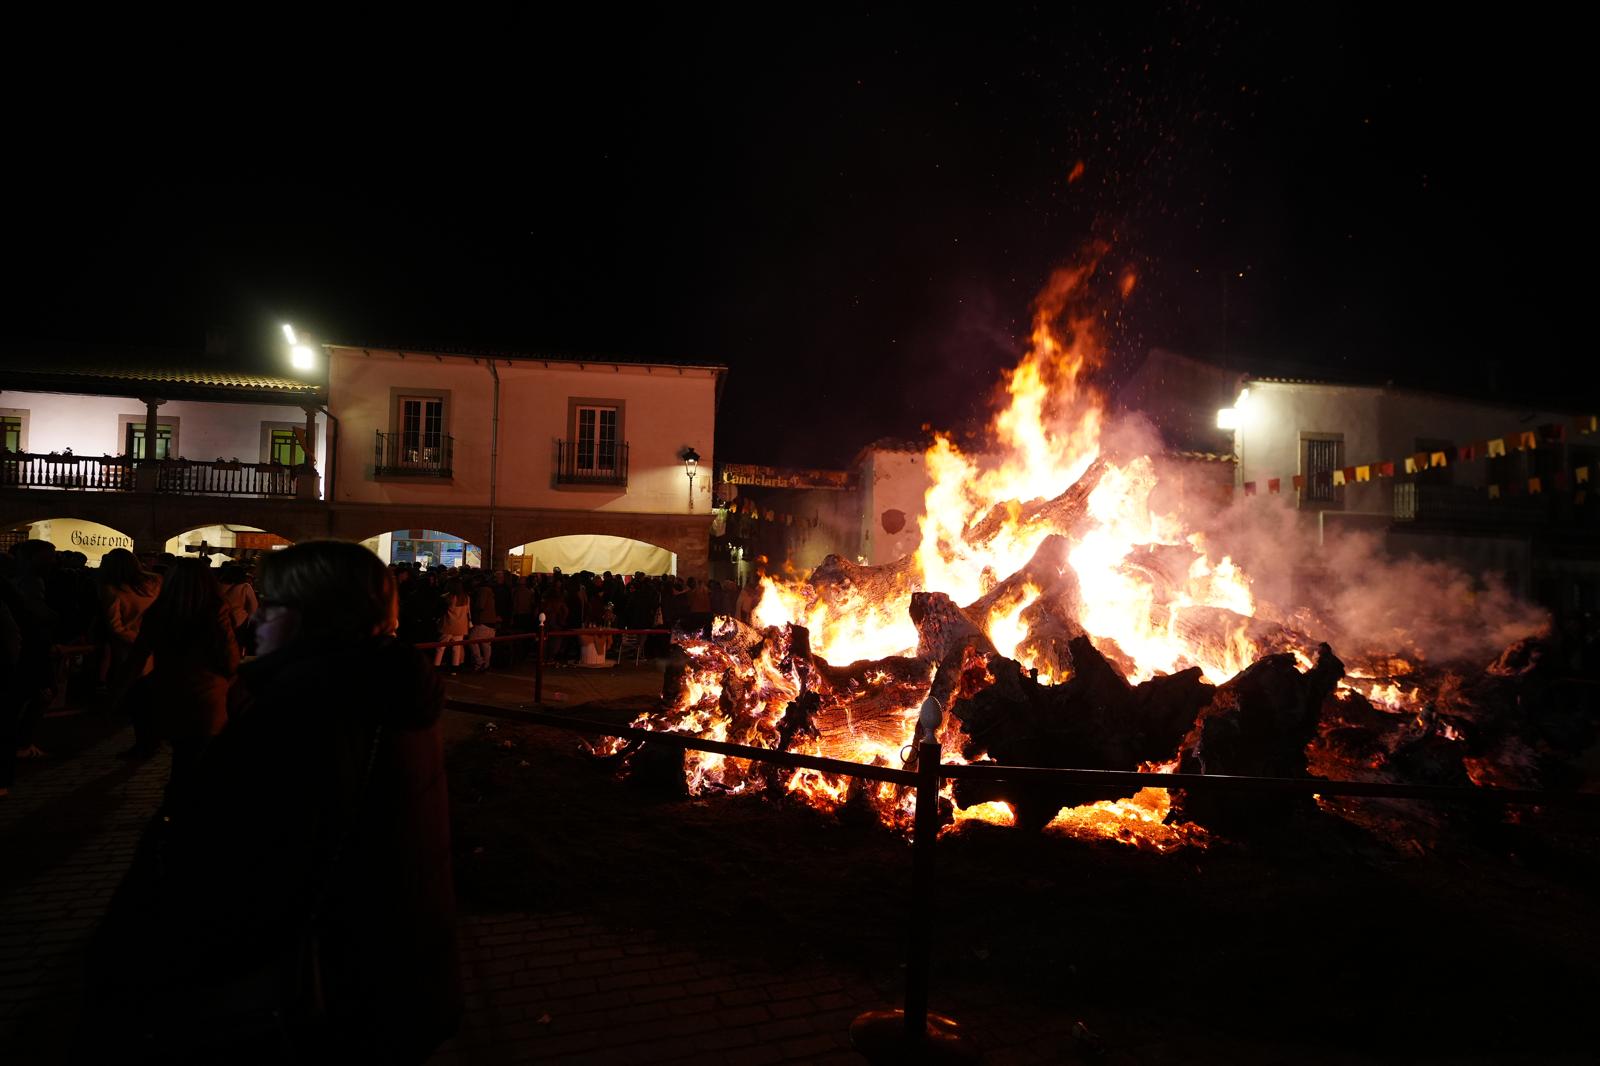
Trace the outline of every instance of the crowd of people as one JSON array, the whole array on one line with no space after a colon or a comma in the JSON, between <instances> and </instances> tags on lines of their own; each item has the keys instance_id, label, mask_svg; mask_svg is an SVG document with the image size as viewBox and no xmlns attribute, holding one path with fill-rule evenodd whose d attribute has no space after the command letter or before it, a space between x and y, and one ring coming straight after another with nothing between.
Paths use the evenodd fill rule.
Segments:
<instances>
[{"instance_id":1,"label":"crowd of people","mask_svg":"<svg viewBox=\"0 0 1600 1066\"><path fill-rule=\"evenodd\" d=\"M689 613L731 614L749 623L758 600L758 586L674 576L581 572L519 575L505 571L419 569L396 564L400 603L400 637L416 644L444 642L435 652L435 664L453 670L484 670L494 664L494 645L470 643L484 638L536 632L541 622L548 633L589 629L668 630ZM600 665L616 646L608 637L568 636L551 638L545 646L546 659L555 664ZM647 644L651 654L664 652L666 637L656 633ZM513 643L499 654L510 660L520 654Z\"/></svg>"},{"instance_id":2,"label":"crowd of people","mask_svg":"<svg viewBox=\"0 0 1600 1066\"><path fill-rule=\"evenodd\" d=\"M46 757L34 740L42 714L70 699L128 716L136 731L128 758L148 758L165 742L172 747L178 784L195 756L225 721L226 690L242 658L252 653L260 601L253 573L236 561L213 567L208 559L111 549L92 568L80 552L59 551L46 541L24 541L0 558L0 799L14 784L16 760ZM758 586L667 575L596 573L518 575L505 571L431 568L397 563L390 567L399 602L398 638L412 644L444 643L433 652L433 664L452 672L485 669L529 655L531 645L475 643L483 638L548 631L670 628L691 612L729 614L749 623L758 600ZM548 639L543 653L552 665L607 665L619 647L614 636L564 636ZM666 637L649 635L643 653L657 656L665 651Z\"/></svg>"}]
</instances>

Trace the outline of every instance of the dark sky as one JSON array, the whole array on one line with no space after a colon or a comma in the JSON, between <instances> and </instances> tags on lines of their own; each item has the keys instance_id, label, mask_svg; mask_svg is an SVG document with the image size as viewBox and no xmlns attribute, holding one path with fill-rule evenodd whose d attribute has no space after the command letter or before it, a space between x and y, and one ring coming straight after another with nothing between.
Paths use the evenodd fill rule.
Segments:
<instances>
[{"instance_id":1,"label":"dark sky","mask_svg":"<svg viewBox=\"0 0 1600 1066\"><path fill-rule=\"evenodd\" d=\"M1590 359L1574 335L1592 229L1579 61L1572 28L1526 22L1467 24L1463 11L1398 23L1392 10L1224 11L1221 5L1056 5L936 16L901 8L753 23L737 13L641 19L611 11L568 23L529 13L515 23L394 27L377 36L313 26L250 49L226 32L176 63L114 63L92 111L34 85L11 186L9 336L200 347L207 327L226 327L238 347L266 349L284 319L325 340L712 361L732 367L719 425L719 458L811 465L840 464L871 438L978 421L1001 368L1014 363L1033 297L1051 271L1097 238L1110 241L1107 265L1136 267L1142 283L1111 325L1111 377L1150 346L1243 353L1407 380L1485 377L1488 366L1534 386Z\"/></svg>"}]
</instances>

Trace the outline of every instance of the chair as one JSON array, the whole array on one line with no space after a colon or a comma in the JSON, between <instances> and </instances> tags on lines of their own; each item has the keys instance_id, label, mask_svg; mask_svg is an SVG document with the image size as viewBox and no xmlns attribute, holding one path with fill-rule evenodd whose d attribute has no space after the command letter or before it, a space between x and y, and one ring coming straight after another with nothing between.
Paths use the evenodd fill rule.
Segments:
<instances>
[{"instance_id":1,"label":"chair","mask_svg":"<svg viewBox=\"0 0 1600 1066\"><path fill-rule=\"evenodd\" d=\"M621 664L626 654L631 650L635 660L635 665L639 664L641 658L645 640L644 634L625 632L620 636L617 646L617 663Z\"/></svg>"}]
</instances>

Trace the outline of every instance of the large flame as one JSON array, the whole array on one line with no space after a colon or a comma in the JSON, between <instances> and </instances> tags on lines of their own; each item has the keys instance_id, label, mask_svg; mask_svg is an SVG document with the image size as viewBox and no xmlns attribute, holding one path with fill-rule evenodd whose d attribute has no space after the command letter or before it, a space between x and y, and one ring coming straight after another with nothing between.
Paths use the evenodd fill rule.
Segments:
<instances>
[{"instance_id":1,"label":"large flame","mask_svg":"<svg viewBox=\"0 0 1600 1066\"><path fill-rule=\"evenodd\" d=\"M805 581L766 577L754 620L769 642L754 662L735 662L689 642L690 680L651 725L767 747L783 733L785 709L804 687L783 646L792 625L808 631L811 651L830 664L858 664L914 654L919 638L909 610L913 592L941 591L959 606L982 605L966 612L1002 654L1035 669L1043 682L1064 682L1029 634L1059 603L1132 683L1194 666L1214 685L1227 681L1261 654L1250 634L1256 606L1249 579L1227 555L1218 556L1176 516L1152 508L1159 474L1150 456L1103 456L1104 404L1088 379L1106 353L1090 284L1097 276L1123 299L1134 290L1132 273L1101 272L1102 247L1083 261L1057 271L1035 303L1029 350L1006 377L986 450L968 455L947 434L936 435L924 458L929 481L916 556L885 586L855 587L847 581L822 589ZM857 721L845 692L831 729L782 739L787 748L863 763L900 766L927 685L901 679L900 687L887 686L871 721ZM913 810L907 790L804 771L775 775L735 760L690 754L690 788L740 790L753 782L798 793L825 809L862 799L888 821L903 823ZM1051 825L1055 830L1127 840L1160 850L1204 840L1199 829L1164 826L1169 804L1165 790L1151 787L1130 799L1065 810ZM1386 709L1402 709L1409 698L1389 670L1350 685ZM957 811L957 821L1011 822L1014 813L1002 802ZM1098 478L1086 499L1060 502L1098 461ZM1066 552L1040 553L1051 536L1066 538ZM1058 560L1056 572L1041 572L1035 558ZM878 684L869 673L850 684Z\"/></svg>"}]
</instances>

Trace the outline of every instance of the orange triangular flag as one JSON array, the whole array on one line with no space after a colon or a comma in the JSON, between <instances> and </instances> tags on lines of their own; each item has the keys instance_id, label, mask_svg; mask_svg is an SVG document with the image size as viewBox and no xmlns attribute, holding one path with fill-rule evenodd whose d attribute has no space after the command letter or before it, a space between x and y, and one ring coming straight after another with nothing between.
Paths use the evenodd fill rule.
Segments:
<instances>
[{"instance_id":1,"label":"orange triangular flag","mask_svg":"<svg viewBox=\"0 0 1600 1066\"><path fill-rule=\"evenodd\" d=\"M1369 482L1371 479L1371 468L1368 464L1355 467L1355 480L1358 482Z\"/></svg>"},{"instance_id":2,"label":"orange triangular flag","mask_svg":"<svg viewBox=\"0 0 1600 1066\"><path fill-rule=\"evenodd\" d=\"M1268 486L1269 494L1279 494L1281 487L1281 478L1273 478L1268 480Z\"/></svg>"}]
</instances>

